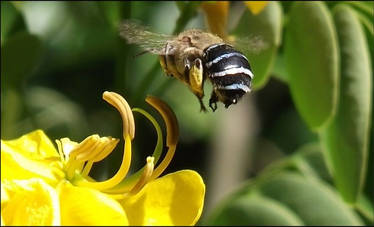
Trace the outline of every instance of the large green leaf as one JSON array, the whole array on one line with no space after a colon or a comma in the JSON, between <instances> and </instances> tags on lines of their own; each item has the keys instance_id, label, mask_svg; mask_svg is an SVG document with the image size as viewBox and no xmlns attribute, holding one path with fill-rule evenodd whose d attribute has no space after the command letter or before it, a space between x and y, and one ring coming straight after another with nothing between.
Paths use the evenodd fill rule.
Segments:
<instances>
[{"instance_id":1,"label":"large green leaf","mask_svg":"<svg viewBox=\"0 0 374 227\"><path fill-rule=\"evenodd\" d=\"M326 150L325 154L336 185L344 199L350 203L354 203L360 192L364 182L367 166L369 135L371 117L372 73L367 44L364 33L358 19L349 7L342 5L338 5L334 10L334 17L339 39L341 62L341 84L337 114L333 120L321 134L321 137Z\"/></svg>"},{"instance_id":2,"label":"large green leaf","mask_svg":"<svg viewBox=\"0 0 374 227\"><path fill-rule=\"evenodd\" d=\"M312 130L316 130L322 127L335 114L337 102L339 61L336 34L331 16L324 3L318 2L294 2L290 12L289 19L286 29L285 47L284 51L286 67L288 72L290 90L297 109L307 124Z\"/></svg>"},{"instance_id":3,"label":"large green leaf","mask_svg":"<svg viewBox=\"0 0 374 227\"><path fill-rule=\"evenodd\" d=\"M332 178L326 166L322 151L322 146L318 143L310 143L304 145L297 150L291 158L294 164L298 171L307 177L316 177L330 183L332 182Z\"/></svg>"},{"instance_id":4,"label":"large green leaf","mask_svg":"<svg viewBox=\"0 0 374 227\"><path fill-rule=\"evenodd\" d=\"M236 198L229 203L218 212L208 222L209 225L219 225L223 226L242 225L252 225L257 226L272 225L299 226L304 224L296 214L286 206L282 204L275 200L267 198L257 194L249 195Z\"/></svg>"},{"instance_id":5,"label":"large green leaf","mask_svg":"<svg viewBox=\"0 0 374 227\"><path fill-rule=\"evenodd\" d=\"M204 224L213 225L363 225L362 221L352 208L343 202L338 193L330 186L317 178L310 178L297 173L286 170L281 171L278 167L277 171L268 171L266 174L262 174L235 193L231 195L213 211L212 215L208 218Z\"/></svg>"},{"instance_id":6,"label":"large green leaf","mask_svg":"<svg viewBox=\"0 0 374 227\"><path fill-rule=\"evenodd\" d=\"M247 57L251 65L254 75L253 85L254 89L258 89L265 85L269 78L270 73L273 66L277 50L280 44L281 40L282 16L282 10L280 4L274 1L269 3L259 15L254 15L247 9L240 20L238 26L234 29L232 34L239 38L249 37L250 39L259 37L264 44L263 49L256 51L251 50L250 47L243 47L241 50ZM239 48L244 44L239 43Z\"/></svg>"},{"instance_id":7,"label":"large green leaf","mask_svg":"<svg viewBox=\"0 0 374 227\"><path fill-rule=\"evenodd\" d=\"M305 225L361 225L362 223L360 219L349 206L347 206L335 191L326 184L314 178L307 178L295 173L282 172L282 173L273 176L258 187L263 195L278 201L291 210L303 221Z\"/></svg>"},{"instance_id":8,"label":"large green leaf","mask_svg":"<svg viewBox=\"0 0 374 227\"><path fill-rule=\"evenodd\" d=\"M23 17L20 13L14 6L11 2L5 1L1 1L1 43L3 43L6 39L6 38L10 36L14 33L19 30L25 29L25 23Z\"/></svg>"}]
</instances>

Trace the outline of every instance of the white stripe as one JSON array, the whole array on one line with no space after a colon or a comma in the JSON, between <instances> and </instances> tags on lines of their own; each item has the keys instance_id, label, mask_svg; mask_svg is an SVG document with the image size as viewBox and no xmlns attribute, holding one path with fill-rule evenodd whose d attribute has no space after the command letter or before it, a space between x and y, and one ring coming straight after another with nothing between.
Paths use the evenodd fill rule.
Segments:
<instances>
[{"instance_id":1,"label":"white stripe","mask_svg":"<svg viewBox=\"0 0 374 227\"><path fill-rule=\"evenodd\" d=\"M233 53L224 54L214 59L206 64L206 65L209 69L213 63L214 64L220 61L225 58L228 58L234 56L240 56L244 57L248 62L248 59L243 55L237 52L233 52Z\"/></svg>"},{"instance_id":2,"label":"white stripe","mask_svg":"<svg viewBox=\"0 0 374 227\"><path fill-rule=\"evenodd\" d=\"M211 77L219 77L232 74L243 73L249 75L251 78L252 79L254 75L253 74L250 70L246 68L241 67L239 68L234 68L228 69L224 71L218 72L212 74Z\"/></svg>"},{"instance_id":3,"label":"white stripe","mask_svg":"<svg viewBox=\"0 0 374 227\"><path fill-rule=\"evenodd\" d=\"M213 45L208 47L205 51L206 52L210 51L209 50L214 48L218 46L227 45L224 43L217 43L219 44L215 44Z\"/></svg>"},{"instance_id":4,"label":"white stripe","mask_svg":"<svg viewBox=\"0 0 374 227\"><path fill-rule=\"evenodd\" d=\"M240 89L246 92L249 92L251 90L247 85L239 84L230 84L232 85L224 86L220 86L216 87L219 89L228 90L235 90Z\"/></svg>"}]
</instances>

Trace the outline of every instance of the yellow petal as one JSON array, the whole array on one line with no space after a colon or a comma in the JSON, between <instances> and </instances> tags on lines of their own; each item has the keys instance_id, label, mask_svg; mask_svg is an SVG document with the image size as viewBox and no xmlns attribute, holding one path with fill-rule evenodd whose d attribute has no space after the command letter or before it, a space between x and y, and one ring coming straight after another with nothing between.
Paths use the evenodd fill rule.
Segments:
<instances>
[{"instance_id":1,"label":"yellow petal","mask_svg":"<svg viewBox=\"0 0 374 227\"><path fill-rule=\"evenodd\" d=\"M2 181L9 197L7 202L2 206L2 220L4 225L19 225L23 226L28 225L60 225L60 209L58 196L56 191L50 186L40 179L33 178L29 180Z\"/></svg>"},{"instance_id":2,"label":"yellow petal","mask_svg":"<svg viewBox=\"0 0 374 227\"><path fill-rule=\"evenodd\" d=\"M5 188L5 182L4 184L2 180L1 187L1 205L2 207L4 203L5 204L9 199L8 193L7 192Z\"/></svg>"},{"instance_id":3,"label":"yellow petal","mask_svg":"<svg viewBox=\"0 0 374 227\"><path fill-rule=\"evenodd\" d=\"M245 1L245 3L247 7L252 13L252 14L256 15L260 13L265 7L268 3L268 1Z\"/></svg>"},{"instance_id":4,"label":"yellow petal","mask_svg":"<svg viewBox=\"0 0 374 227\"><path fill-rule=\"evenodd\" d=\"M204 2L201 4L202 8L205 13L206 22L207 22L209 29L212 33L217 35L224 39L225 39L227 34L226 31L227 22L229 6L229 2L227 1L217 1L213 2Z\"/></svg>"},{"instance_id":5,"label":"yellow petal","mask_svg":"<svg viewBox=\"0 0 374 227\"><path fill-rule=\"evenodd\" d=\"M38 130L21 137L19 139L7 141L1 141L1 179L13 180L18 179L43 178L48 184L56 184L64 175L58 153L57 152L46 135L40 130Z\"/></svg>"},{"instance_id":6,"label":"yellow petal","mask_svg":"<svg viewBox=\"0 0 374 227\"><path fill-rule=\"evenodd\" d=\"M184 170L169 174L148 183L140 192L135 195L123 200L121 203L125 209L130 225L194 225L200 217L202 210L204 201L205 189L204 183L201 177L197 172L190 170Z\"/></svg>"},{"instance_id":7,"label":"yellow petal","mask_svg":"<svg viewBox=\"0 0 374 227\"><path fill-rule=\"evenodd\" d=\"M93 189L74 186L67 182L60 185L61 221L63 225L70 225L74 226L79 225L127 225L128 223L125 212L119 203L105 194Z\"/></svg>"},{"instance_id":8,"label":"yellow petal","mask_svg":"<svg viewBox=\"0 0 374 227\"><path fill-rule=\"evenodd\" d=\"M2 140L6 145L27 157L34 160L44 160L54 158L59 158L58 153L50 139L46 136L42 130L36 130L23 136L17 139L5 141Z\"/></svg>"}]
</instances>

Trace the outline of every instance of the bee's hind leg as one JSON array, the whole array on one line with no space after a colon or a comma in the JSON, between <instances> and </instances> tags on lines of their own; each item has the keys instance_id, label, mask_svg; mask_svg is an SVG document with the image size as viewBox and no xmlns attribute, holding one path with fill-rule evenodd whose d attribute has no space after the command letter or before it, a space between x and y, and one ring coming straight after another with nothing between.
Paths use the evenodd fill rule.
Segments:
<instances>
[{"instance_id":1,"label":"bee's hind leg","mask_svg":"<svg viewBox=\"0 0 374 227\"><path fill-rule=\"evenodd\" d=\"M214 113L217 108L217 105L218 97L214 91L213 89L209 102L209 106L213 111Z\"/></svg>"}]
</instances>

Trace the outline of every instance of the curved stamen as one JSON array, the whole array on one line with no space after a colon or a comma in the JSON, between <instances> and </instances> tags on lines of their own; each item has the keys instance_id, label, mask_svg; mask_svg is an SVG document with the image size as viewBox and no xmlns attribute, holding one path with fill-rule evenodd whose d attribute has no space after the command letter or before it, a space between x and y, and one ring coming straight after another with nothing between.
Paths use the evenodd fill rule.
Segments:
<instances>
[{"instance_id":1,"label":"curved stamen","mask_svg":"<svg viewBox=\"0 0 374 227\"><path fill-rule=\"evenodd\" d=\"M138 112L142 114L152 123L156 130L157 136L157 142L153 152L152 157L154 157L154 161L155 165L158 162L163 150L163 140L162 131L158 123L157 122L154 117L153 117L148 113L144 110L139 108L133 108L133 112ZM104 192L111 193L126 193L130 191L136 183L136 182L139 178L143 172L144 166L143 168L139 170L135 173L125 179L120 183L112 188L109 189Z\"/></svg>"},{"instance_id":2,"label":"curved stamen","mask_svg":"<svg viewBox=\"0 0 374 227\"><path fill-rule=\"evenodd\" d=\"M105 91L103 94L103 99L113 106L119 111L122 118L123 124L123 138L125 138L127 133L128 134L132 137L130 138L133 139L135 135L135 129L134 118L130 107L124 98L118 94L117 93Z\"/></svg>"},{"instance_id":3,"label":"curved stamen","mask_svg":"<svg viewBox=\"0 0 374 227\"><path fill-rule=\"evenodd\" d=\"M135 125L133 115L130 107L124 98L116 93L112 92L107 92L107 91L103 93L103 99L116 108L119 112L123 121L123 136L125 140L125 144L123 157L122 162L120 168L115 175L111 178L107 180L100 182L93 182L83 181L79 180L76 184L81 186L85 186L89 187L94 188L101 191L111 188L116 185L123 180L126 176L128 172L130 166L131 160L131 141L135 135Z\"/></svg>"},{"instance_id":4,"label":"curved stamen","mask_svg":"<svg viewBox=\"0 0 374 227\"><path fill-rule=\"evenodd\" d=\"M135 194L141 190L145 184L149 181L153 171L154 167L154 157L147 157L147 163L142 174L142 175L139 179L136 185L132 188L130 192L131 194Z\"/></svg>"},{"instance_id":5,"label":"curved stamen","mask_svg":"<svg viewBox=\"0 0 374 227\"><path fill-rule=\"evenodd\" d=\"M174 145L178 143L179 133L179 128L177 119L174 113L171 109L166 103L161 100L157 98L152 96L148 96L146 99L146 102L156 109L161 115L165 122L167 131L167 138L166 142L167 146Z\"/></svg>"},{"instance_id":6,"label":"curved stamen","mask_svg":"<svg viewBox=\"0 0 374 227\"><path fill-rule=\"evenodd\" d=\"M176 117L174 113L168 105L164 102L156 97L149 96L146 98L146 102L156 109L161 115L164 120L166 125L167 135L166 144L169 148L167 153L162 161L159 165L153 172L151 179L154 179L161 175L170 163L175 153L177 142L178 144L179 130L178 123Z\"/></svg>"},{"instance_id":7,"label":"curved stamen","mask_svg":"<svg viewBox=\"0 0 374 227\"><path fill-rule=\"evenodd\" d=\"M107 180L100 182L96 182L78 181L74 183L79 186L84 186L94 188L101 191L106 189L111 188L115 185L116 185L126 176L129 169L131 158L131 139L129 134L125 138L125 144L124 153L122 161L120 168L115 175L111 178Z\"/></svg>"}]
</instances>

